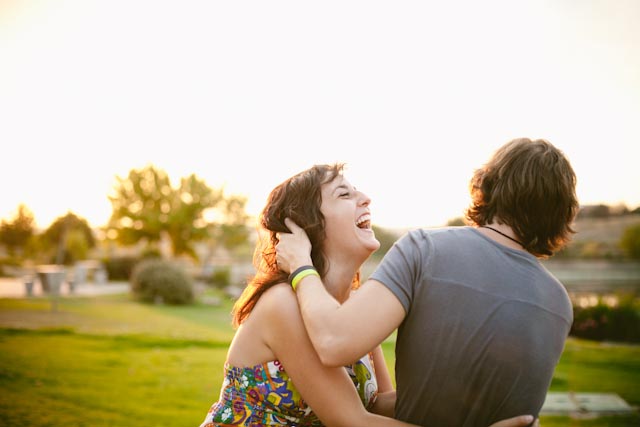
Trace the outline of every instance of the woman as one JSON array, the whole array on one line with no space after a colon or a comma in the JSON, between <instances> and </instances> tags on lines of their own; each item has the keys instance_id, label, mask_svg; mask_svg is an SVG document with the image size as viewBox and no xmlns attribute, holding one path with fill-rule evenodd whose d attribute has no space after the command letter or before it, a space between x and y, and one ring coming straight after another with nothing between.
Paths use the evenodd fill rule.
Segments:
<instances>
[{"instance_id":1,"label":"woman","mask_svg":"<svg viewBox=\"0 0 640 427\"><path fill-rule=\"evenodd\" d=\"M225 377L219 399L211 408L201 427L226 426L411 426L392 418L395 401L395 394L380 346L345 368L332 368L324 366L314 349L305 330L294 292L288 282L288 275L281 271L276 262L277 233L289 231L283 222L288 216L307 231L312 247L313 263L329 292L342 303L359 287L359 267L380 246L372 231L368 197L354 188L342 175L343 164L317 165L286 180L272 191L260 217L262 232L253 257L257 272L233 308L233 325L238 329L229 349L225 369ZM505 427L527 425L532 419L519 417L496 424Z\"/></svg>"}]
</instances>

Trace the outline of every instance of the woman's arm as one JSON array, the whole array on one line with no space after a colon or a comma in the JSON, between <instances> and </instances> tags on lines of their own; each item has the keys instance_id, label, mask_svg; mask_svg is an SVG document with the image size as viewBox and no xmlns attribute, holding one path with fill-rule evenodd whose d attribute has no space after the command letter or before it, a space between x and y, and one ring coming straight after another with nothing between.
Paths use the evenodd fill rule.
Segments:
<instances>
[{"instance_id":1,"label":"woman's arm","mask_svg":"<svg viewBox=\"0 0 640 427\"><path fill-rule=\"evenodd\" d=\"M364 407L353 383L344 367L331 368L323 365L313 347L304 327L295 295L287 283L273 287L261 297L260 307L256 306L252 315L262 316L261 323L268 325L265 341L279 360L303 398L326 425L332 427L382 426L393 427L406 427L414 425L368 412Z\"/></svg>"},{"instance_id":2,"label":"woman's arm","mask_svg":"<svg viewBox=\"0 0 640 427\"><path fill-rule=\"evenodd\" d=\"M388 417L395 417L396 390L386 391L388 392L379 393L374 404L370 407L370 412Z\"/></svg>"},{"instance_id":3,"label":"woman's arm","mask_svg":"<svg viewBox=\"0 0 640 427\"><path fill-rule=\"evenodd\" d=\"M373 352L373 361L378 387L378 395L374 404L369 410L374 413L389 417L394 417L395 409L396 394L381 346L378 346Z\"/></svg>"},{"instance_id":4,"label":"woman's arm","mask_svg":"<svg viewBox=\"0 0 640 427\"><path fill-rule=\"evenodd\" d=\"M398 299L386 286L374 280L368 280L342 305L328 293L320 278L316 276L307 276L298 284L296 293L306 329L320 358L325 365L335 367L343 366L369 352L386 339L401 323L405 316L404 307ZM293 233L279 233L280 242L276 245L278 266L285 271L293 271L303 265L311 265L310 251L311 247L305 231L288 218L284 221Z\"/></svg>"},{"instance_id":5,"label":"woman's arm","mask_svg":"<svg viewBox=\"0 0 640 427\"><path fill-rule=\"evenodd\" d=\"M373 357L373 361L378 387L378 391L381 393L389 392L390 391L394 391L393 385L386 361L384 357L384 354L381 346L379 345L372 351Z\"/></svg>"},{"instance_id":6,"label":"woman's arm","mask_svg":"<svg viewBox=\"0 0 640 427\"><path fill-rule=\"evenodd\" d=\"M344 367L333 368L323 365L313 347L304 327L295 295L288 284L281 284L273 287L261 297L259 306L254 309L251 316L261 316L260 322L267 325L264 340L279 360L303 398L327 427L416 427L418 426L366 411L355 388ZM498 422L489 427L525 427L531 424L532 419L521 416ZM378 359L383 355L377 349ZM380 360L377 366L382 366Z\"/></svg>"},{"instance_id":7,"label":"woman's arm","mask_svg":"<svg viewBox=\"0 0 640 427\"><path fill-rule=\"evenodd\" d=\"M534 423L534 417L529 415L522 415L524 416L519 416L500 421L493 424L488 427L540 427L539 419L535 419Z\"/></svg>"}]
</instances>

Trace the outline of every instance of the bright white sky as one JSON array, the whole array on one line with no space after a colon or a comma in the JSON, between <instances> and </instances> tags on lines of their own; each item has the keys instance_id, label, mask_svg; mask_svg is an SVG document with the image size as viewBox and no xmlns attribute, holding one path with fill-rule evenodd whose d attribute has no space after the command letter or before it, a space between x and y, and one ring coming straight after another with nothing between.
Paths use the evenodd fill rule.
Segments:
<instances>
[{"instance_id":1,"label":"bright white sky","mask_svg":"<svg viewBox=\"0 0 640 427\"><path fill-rule=\"evenodd\" d=\"M34 213L38 225L44 227L69 210L97 225L105 224L112 210L107 195L118 176L151 163L168 172L174 183L191 172L229 193L247 195L249 214L257 215L271 188L289 176L316 163L340 161L348 164L347 179L371 196L374 223L384 227L438 226L461 214L468 203L467 184L474 168L481 165L496 148L514 137L546 138L564 151L573 164L579 179L578 195L582 203L624 204L633 209L640 203L640 0L465 1L235 1L1 0L0 5L0 218L12 217L19 203L25 203Z\"/></svg>"}]
</instances>

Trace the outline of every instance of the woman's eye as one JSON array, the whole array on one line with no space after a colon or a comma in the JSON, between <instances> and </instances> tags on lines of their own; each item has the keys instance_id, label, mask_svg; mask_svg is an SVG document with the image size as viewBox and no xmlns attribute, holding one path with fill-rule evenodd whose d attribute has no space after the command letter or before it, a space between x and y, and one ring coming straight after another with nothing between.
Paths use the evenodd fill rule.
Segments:
<instances>
[{"instance_id":1,"label":"woman's eye","mask_svg":"<svg viewBox=\"0 0 640 427\"><path fill-rule=\"evenodd\" d=\"M340 194L340 197L347 197L351 194L347 192L348 193L344 193Z\"/></svg>"}]
</instances>

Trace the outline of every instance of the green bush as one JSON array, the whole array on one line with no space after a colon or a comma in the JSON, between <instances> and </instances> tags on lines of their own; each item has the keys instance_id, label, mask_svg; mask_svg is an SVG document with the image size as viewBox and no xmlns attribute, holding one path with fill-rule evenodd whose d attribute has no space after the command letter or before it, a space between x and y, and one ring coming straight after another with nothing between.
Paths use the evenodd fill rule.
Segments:
<instances>
[{"instance_id":1,"label":"green bush","mask_svg":"<svg viewBox=\"0 0 640 427\"><path fill-rule=\"evenodd\" d=\"M615 306L610 306L600 301L595 306L585 307L574 307L574 320L570 334L576 337L601 341L640 342L640 313L632 299L625 299Z\"/></svg>"},{"instance_id":2,"label":"green bush","mask_svg":"<svg viewBox=\"0 0 640 427\"><path fill-rule=\"evenodd\" d=\"M137 264L133 271L130 282L132 292L137 299L146 302L161 302L169 304L191 304L194 300L194 288L192 279L182 268L168 261L159 259L147 259Z\"/></svg>"},{"instance_id":3,"label":"green bush","mask_svg":"<svg viewBox=\"0 0 640 427\"><path fill-rule=\"evenodd\" d=\"M231 281L231 271L229 267L221 267L214 270L208 278L206 279L207 283L221 289L226 287L230 285Z\"/></svg>"},{"instance_id":4,"label":"green bush","mask_svg":"<svg viewBox=\"0 0 640 427\"><path fill-rule=\"evenodd\" d=\"M110 280L118 281L121 280L126 281L130 280L134 268L140 260L140 258L133 256L120 256L104 259L102 261Z\"/></svg>"},{"instance_id":5,"label":"green bush","mask_svg":"<svg viewBox=\"0 0 640 427\"><path fill-rule=\"evenodd\" d=\"M640 224L627 228L624 232L620 242L620 245L627 255L631 258L640 260Z\"/></svg>"},{"instance_id":6,"label":"green bush","mask_svg":"<svg viewBox=\"0 0 640 427\"><path fill-rule=\"evenodd\" d=\"M148 248L144 249L140 255L140 258L143 259L158 258L162 258L162 254L160 250L158 248L154 247L146 247Z\"/></svg>"},{"instance_id":7,"label":"green bush","mask_svg":"<svg viewBox=\"0 0 640 427\"><path fill-rule=\"evenodd\" d=\"M4 267L8 267L7 269L9 270L13 268L19 268L22 266L22 262L19 258L15 257L3 257L5 258L0 258L0 270Z\"/></svg>"}]
</instances>

